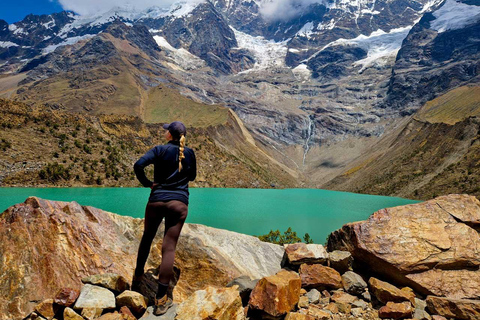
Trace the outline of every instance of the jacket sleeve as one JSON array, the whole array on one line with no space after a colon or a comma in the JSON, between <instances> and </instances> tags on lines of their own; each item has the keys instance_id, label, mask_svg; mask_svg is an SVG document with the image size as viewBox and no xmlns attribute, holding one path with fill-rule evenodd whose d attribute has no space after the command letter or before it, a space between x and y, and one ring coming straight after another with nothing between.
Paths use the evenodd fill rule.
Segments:
<instances>
[{"instance_id":1,"label":"jacket sleeve","mask_svg":"<svg viewBox=\"0 0 480 320\"><path fill-rule=\"evenodd\" d=\"M195 154L193 150L191 150L192 160L192 161L189 174L189 181L194 181L196 177L197 172L196 159Z\"/></svg>"},{"instance_id":2,"label":"jacket sleeve","mask_svg":"<svg viewBox=\"0 0 480 320\"><path fill-rule=\"evenodd\" d=\"M137 161L134 165L134 171L136 175L137 178L144 187L151 187L154 183L148 179L145 174L144 168L149 165L154 163L157 153L156 147L155 147L150 150Z\"/></svg>"}]
</instances>

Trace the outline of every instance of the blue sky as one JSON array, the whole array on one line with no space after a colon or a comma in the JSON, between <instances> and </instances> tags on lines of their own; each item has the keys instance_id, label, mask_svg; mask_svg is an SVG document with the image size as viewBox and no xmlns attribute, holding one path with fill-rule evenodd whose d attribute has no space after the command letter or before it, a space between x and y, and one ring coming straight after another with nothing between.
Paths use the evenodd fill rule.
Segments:
<instances>
[{"instance_id":1,"label":"blue sky","mask_svg":"<svg viewBox=\"0 0 480 320\"><path fill-rule=\"evenodd\" d=\"M27 15L31 13L36 14L48 14L63 11L62 7L57 0L52 1L48 0L5 0L1 1L0 18L6 21L10 24L21 20Z\"/></svg>"}]
</instances>

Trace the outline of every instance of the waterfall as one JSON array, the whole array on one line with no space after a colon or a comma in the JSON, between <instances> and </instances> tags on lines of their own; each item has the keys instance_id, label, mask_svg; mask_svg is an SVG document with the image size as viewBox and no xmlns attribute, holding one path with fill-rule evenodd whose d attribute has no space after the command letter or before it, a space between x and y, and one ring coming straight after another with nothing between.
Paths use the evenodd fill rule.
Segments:
<instances>
[{"instance_id":1,"label":"waterfall","mask_svg":"<svg viewBox=\"0 0 480 320\"><path fill-rule=\"evenodd\" d=\"M315 130L314 122L311 120L315 117L312 115L308 115L310 116L307 116L308 121L307 128L307 134L305 143L304 147L303 164L304 167L305 163L306 156L309 150L309 143L314 134L314 128Z\"/></svg>"}]
</instances>

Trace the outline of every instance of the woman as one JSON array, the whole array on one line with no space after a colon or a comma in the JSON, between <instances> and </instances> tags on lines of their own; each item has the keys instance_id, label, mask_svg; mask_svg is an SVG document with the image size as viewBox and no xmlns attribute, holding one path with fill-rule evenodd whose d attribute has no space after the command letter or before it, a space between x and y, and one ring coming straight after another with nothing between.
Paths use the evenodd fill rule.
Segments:
<instances>
[{"instance_id":1,"label":"woman","mask_svg":"<svg viewBox=\"0 0 480 320\"><path fill-rule=\"evenodd\" d=\"M150 150L135 163L134 170L137 177L143 186L151 188L150 198L146 207L144 226L144 232L140 243L135 271L132 282L132 290L138 291L141 279L144 275L144 267L149 254L151 245L161 222L165 216L165 228L162 246L162 260L159 270L159 285L155 300L154 315L163 315L172 304L172 300L167 295L168 283L173 277L173 268L176 244L188 213L188 202L189 198L188 183L196 178L196 161L194 151L185 146L186 129L183 123L176 121L163 126L168 143L164 145L159 145ZM154 164L154 182L150 181L145 175L144 168L149 164Z\"/></svg>"}]
</instances>

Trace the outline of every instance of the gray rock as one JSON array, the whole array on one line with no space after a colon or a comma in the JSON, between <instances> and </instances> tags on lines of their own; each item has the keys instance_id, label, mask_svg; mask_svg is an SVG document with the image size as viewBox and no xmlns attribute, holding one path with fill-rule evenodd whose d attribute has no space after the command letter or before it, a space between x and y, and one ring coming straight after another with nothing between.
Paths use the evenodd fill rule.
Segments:
<instances>
[{"instance_id":1,"label":"gray rock","mask_svg":"<svg viewBox=\"0 0 480 320\"><path fill-rule=\"evenodd\" d=\"M361 308L352 308L351 310L351 314L355 317L357 318L361 316L363 312L362 313L363 309Z\"/></svg>"},{"instance_id":2,"label":"gray rock","mask_svg":"<svg viewBox=\"0 0 480 320\"><path fill-rule=\"evenodd\" d=\"M174 320L176 316L177 312L178 304L173 304L164 315L159 316L155 316L153 313L153 306L148 307L146 311L142 317L138 320Z\"/></svg>"},{"instance_id":3,"label":"gray rock","mask_svg":"<svg viewBox=\"0 0 480 320\"><path fill-rule=\"evenodd\" d=\"M351 293L349 294L359 295L363 293L367 287L367 284L360 275L352 271L346 271L342 276L342 280L343 286L346 292Z\"/></svg>"},{"instance_id":4,"label":"gray rock","mask_svg":"<svg viewBox=\"0 0 480 320\"><path fill-rule=\"evenodd\" d=\"M74 309L92 308L103 309L112 309L116 307L116 303L115 296L113 292L107 289L102 287L89 284L85 284L82 289L79 297L74 305Z\"/></svg>"},{"instance_id":5,"label":"gray rock","mask_svg":"<svg viewBox=\"0 0 480 320\"><path fill-rule=\"evenodd\" d=\"M427 304L426 301L416 298L415 299L415 308L413 316L413 318L420 320L431 320L432 318L426 311Z\"/></svg>"},{"instance_id":6,"label":"gray rock","mask_svg":"<svg viewBox=\"0 0 480 320\"><path fill-rule=\"evenodd\" d=\"M228 283L225 287L231 287L235 285L238 285L238 290L240 294L242 301L243 305L247 305L250 295L250 294L256 285L259 280L259 279L252 280L247 276L242 276L237 278L236 278Z\"/></svg>"},{"instance_id":7,"label":"gray rock","mask_svg":"<svg viewBox=\"0 0 480 320\"><path fill-rule=\"evenodd\" d=\"M335 250L335 251L329 253L329 261L330 267L334 268L336 270L341 273L343 273L349 270L352 270L352 266L353 258L350 252L346 251Z\"/></svg>"},{"instance_id":8,"label":"gray rock","mask_svg":"<svg viewBox=\"0 0 480 320\"><path fill-rule=\"evenodd\" d=\"M321 294L317 289L313 289L309 291L306 296L308 297L309 303L314 304L318 303L321 296Z\"/></svg>"},{"instance_id":9,"label":"gray rock","mask_svg":"<svg viewBox=\"0 0 480 320\"><path fill-rule=\"evenodd\" d=\"M352 303L352 307L357 308L362 308L360 309L364 310L368 308L368 303L363 300L359 300L361 299L357 300Z\"/></svg>"},{"instance_id":10,"label":"gray rock","mask_svg":"<svg viewBox=\"0 0 480 320\"><path fill-rule=\"evenodd\" d=\"M370 302L371 300L371 294L367 291L363 293L362 292L361 296L363 300Z\"/></svg>"}]
</instances>

